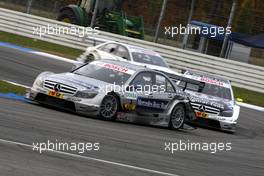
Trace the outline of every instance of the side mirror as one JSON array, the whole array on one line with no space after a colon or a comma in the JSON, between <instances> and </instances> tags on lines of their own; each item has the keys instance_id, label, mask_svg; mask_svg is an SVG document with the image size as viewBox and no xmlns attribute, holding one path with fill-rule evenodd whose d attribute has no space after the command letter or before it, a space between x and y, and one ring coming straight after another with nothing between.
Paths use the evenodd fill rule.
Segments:
<instances>
[{"instance_id":1,"label":"side mirror","mask_svg":"<svg viewBox=\"0 0 264 176\"><path fill-rule=\"evenodd\" d=\"M236 98L236 101L239 102L243 102L243 99L241 98Z\"/></svg>"}]
</instances>

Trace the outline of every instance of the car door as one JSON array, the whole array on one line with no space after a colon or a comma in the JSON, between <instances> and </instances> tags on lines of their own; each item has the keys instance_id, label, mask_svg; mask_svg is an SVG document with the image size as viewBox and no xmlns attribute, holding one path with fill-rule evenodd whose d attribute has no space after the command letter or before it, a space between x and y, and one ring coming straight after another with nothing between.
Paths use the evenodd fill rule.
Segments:
<instances>
[{"instance_id":1,"label":"car door","mask_svg":"<svg viewBox=\"0 0 264 176\"><path fill-rule=\"evenodd\" d=\"M175 89L172 83L168 78L163 75L159 73L154 73L153 80L154 83L152 87L152 91L149 97L154 105L153 110L153 112L160 113L164 113L168 108L168 107L172 101L175 96Z\"/></svg>"},{"instance_id":2,"label":"car door","mask_svg":"<svg viewBox=\"0 0 264 176\"><path fill-rule=\"evenodd\" d=\"M130 92L133 92L136 96L136 100L135 102L136 106L135 110L139 113L144 114L151 112L152 112L150 105L152 97L152 92L151 88L152 88L154 78L153 77L153 73L149 71L145 71L138 73L129 85L130 87Z\"/></svg>"},{"instance_id":3,"label":"car door","mask_svg":"<svg viewBox=\"0 0 264 176\"><path fill-rule=\"evenodd\" d=\"M150 71L148 72L143 72L137 75L130 85L134 86L137 93L136 111L141 114L151 114L151 115L159 113L164 113L167 109L167 108L173 99L175 95L175 89L171 82L168 78L163 75L155 72Z\"/></svg>"}]
</instances>

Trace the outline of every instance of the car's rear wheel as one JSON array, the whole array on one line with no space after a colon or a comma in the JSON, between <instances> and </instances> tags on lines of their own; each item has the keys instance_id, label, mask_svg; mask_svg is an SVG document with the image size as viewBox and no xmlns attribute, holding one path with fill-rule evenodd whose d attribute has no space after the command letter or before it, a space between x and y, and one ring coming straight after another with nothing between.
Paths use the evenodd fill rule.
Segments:
<instances>
[{"instance_id":1,"label":"car's rear wheel","mask_svg":"<svg viewBox=\"0 0 264 176\"><path fill-rule=\"evenodd\" d=\"M180 104L176 105L172 111L170 119L170 122L169 127L172 129L177 129L175 130L182 128L183 126L186 114L184 105L183 104Z\"/></svg>"},{"instance_id":2,"label":"car's rear wheel","mask_svg":"<svg viewBox=\"0 0 264 176\"><path fill-rule=\"evenodd\" d=\"M108 120L115 120L117 116L117 114L119 110L119 99L117 98L118 97L112 94L108 94L110 95L106 95L103 100L101 104L100 111L100 115L103 119Z\"/></svg>"}]
</instances>

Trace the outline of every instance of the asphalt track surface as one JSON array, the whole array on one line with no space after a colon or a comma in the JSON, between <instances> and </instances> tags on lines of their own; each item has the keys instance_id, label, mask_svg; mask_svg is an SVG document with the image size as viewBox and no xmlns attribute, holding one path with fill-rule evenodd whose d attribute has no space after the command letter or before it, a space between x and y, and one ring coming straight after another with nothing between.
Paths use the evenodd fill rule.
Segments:
<instances>
[{"instance_id":1,"label":"asphalt track surface","mask_svg":"<svg viewBox=\"0 0 264 176\"><path fill-rule=\"evenodd\" d=\"M220 175L255 175L264 176L264 113L250 109L242 108L237 131L235 134L230 134L212 130L199 128L195 130L173 131L161 128L125 123L104 121L85 117L68 113L62 111L20 101L0 98L0 175L7 176L16 176L25 175L29 176L42 175L61 175L65 176L90 175L120 176L129 175L137 176L142 175L199 175L203 176ZM57 72L62 72L71 69L71 64L34 55L7 48L0 47L0 79L12 81L30 86L33 82L34 78L41 72L47 70ZM48 151L41 153L32 150L31 146L33 142L44 142L48 140L52 141L75 142L100 142L100 151L91 151L80 154L71 151L63 153L53 152ZM207 151L175 151L173 154L164 150L165 147L164 142L178 142L181 140L196 142L232 142L232 147L231 151L219 151L213 154Z\"/></svg>"}]
</instances>

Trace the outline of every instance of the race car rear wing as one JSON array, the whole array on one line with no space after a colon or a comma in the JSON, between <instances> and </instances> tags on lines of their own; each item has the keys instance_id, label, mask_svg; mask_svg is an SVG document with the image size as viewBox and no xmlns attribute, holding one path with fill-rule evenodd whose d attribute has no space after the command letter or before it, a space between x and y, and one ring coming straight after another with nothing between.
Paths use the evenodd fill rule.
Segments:
<instances>
[{"instance_id":1,"label":"race car rear wing","mask_svg":"<svg viewBox=\"0 0 264 176\"><path fill-rule=\"evenodd\" d=\"M170 78L173 83L174 83L184 91L186 90L186 88L193 90L191 91L201 92L203 89L205 85L205 83L203 82L191 79L181 76L169 73L164 72L162 72Z\"/></svg>"}]
</instances>

